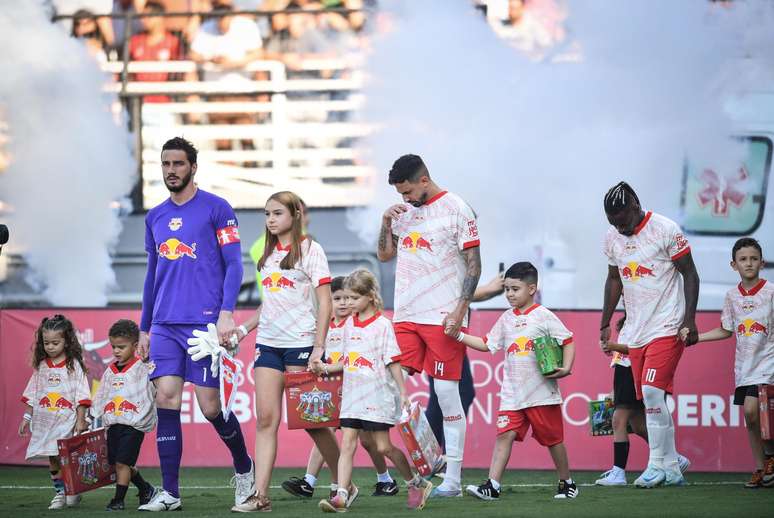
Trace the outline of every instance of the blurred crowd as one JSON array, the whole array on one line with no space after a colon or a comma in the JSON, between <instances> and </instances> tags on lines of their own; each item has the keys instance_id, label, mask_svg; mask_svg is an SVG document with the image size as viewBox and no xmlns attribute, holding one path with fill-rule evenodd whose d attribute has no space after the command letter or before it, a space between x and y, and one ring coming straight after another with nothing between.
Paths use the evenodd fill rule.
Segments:
<instances>
[{"instance_id":1,"label":"blurred crowd","mask_svg":"<svg viewBox=\"0 0 774 518\"><path fill-rule=\"evenodd\" d=\"M71 36L82 41L92 56L100 62L122 60L126 50L131 61L191 60L219 65L220 76L237 74L247 63L260 59L280 60L293 70L305 59L337 57L359 50L365 45L364 31L367 19L366 12L375 7L375 0L50 0L54 14L68 17L60 21L70 27ZM168 80L165 74L155 74L139 79L145 81ZM274 14L250 14L242 11L272 11ZM177 12L194 14L168 17L164 14ZM349 12L336 12L341 9L354 10Z\"/></svg>"}]
</instances>

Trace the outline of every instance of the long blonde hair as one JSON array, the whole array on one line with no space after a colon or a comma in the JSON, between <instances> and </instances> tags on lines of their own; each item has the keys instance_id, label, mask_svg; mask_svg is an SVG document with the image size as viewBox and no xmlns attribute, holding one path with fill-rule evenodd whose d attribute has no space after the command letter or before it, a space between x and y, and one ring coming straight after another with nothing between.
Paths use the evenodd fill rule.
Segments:
<instances>
[{"instance_id":1,"label":"long blonde hair","mask_svg":"<svg viewBox=\"0 0 774 518\"><path fill-rule=\"evenodd\" d=\"M272 200L281 204L289 210L292 219L290 251L280 264L280 268L284 270L290 270L301 260L302 256L301 244L304 239L303 216L305 204L298 195L289 191L281 191L271 195L267 200L267 203ZM257 268L260 272L268 258L279 243L278 236L271 234L266 225L265 230L266 237L263 254L257 264Z\"/></svg>"},{"instance_id":2,"label":"long blonde hair","mask_svg":"<svg viewBox=\"0 0 774 518\"><path fill-rule=\"evenodd\" d=\"M347 276L344 282L344 288L362 296L366 296L371 297L373 303L377 311L382 311L384 307L384 303L380 294L380 287L378 281L373 273L363 268L359 268Z\"/></svg>"}]
</instances>

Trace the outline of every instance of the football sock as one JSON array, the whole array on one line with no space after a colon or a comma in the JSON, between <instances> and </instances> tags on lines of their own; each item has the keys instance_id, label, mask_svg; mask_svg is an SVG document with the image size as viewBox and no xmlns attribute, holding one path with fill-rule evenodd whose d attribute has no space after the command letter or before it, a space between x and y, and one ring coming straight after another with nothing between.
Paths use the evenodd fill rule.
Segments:
<instances>
[{"instance_id":1,"label":"football sock","mask_svg":"<svg viewBox=\"0 0 774 518\"><path fill-rule=\"evenodd\" d=\"M623 441L619 442L614 442L614 467L617 467L622 470L625 470L628 459L629 449L630 445L629 441Z\"/></svg>"},{"instance_id":2,"label":"football sock","mask_svg":"<svg viewBox=\"0 0 774 518\"><path fill-rule=\"evenodd\" d=\"M114 495L113 501L118 502L123 502L125 498L128 489L128 485L124 485L116 484L115 497Z\"/></svg>"},{"instance_id":3,"label":"football sock","mask_svg":"<svg viewBox=\"0 0 774 518\"><path fill-rule=\"evenodd\" d=\"M232 456L235 473L242 474L250 472L252 464L251 460L247 451L241 428L235 415L231 413L228 420L224 419L222 412L219 412L216 417L212 419L207 418L212 424L223 442L228 448Z\"/></svg>"},{"instance_id":4,"label":"football sock","mask_svg":"<svg viewBox=\"0 0 774 518\"><path fill-rule=\"evenodd\" d=\"M393 480L388 470L384 473L377 473L377 482L385 483L389 483L393 482Z\"/></svg>"},{"instance_id":5,"label":"football sock","mask_svg":"<svg viewBox=\"0 0 774 518\"><path fill-rule=\"evenodd\" d=\"M162 476L162 486L172 497L179 498L179 473L182 454L182 431L180 419L180 410L157 408L158 417L157 434L157 446Z\"/></svg>"},{"instance_id":6,"label":"football sock","mask_svg":"<svg viewBox=\"0 0 774 518\"><path fill-rule=\"evenodd\" d=\"M671 451L674 452L674 431L671 419L665 401L665 391L649 385L642 385L642 391L646 415L646 424L648 432L650 453L649 454L649 465L664 469L665 456L670 448L667 443L671 440Z\"/></svg>"},{"instance_id":7,"label":"football sock","mask_svg":"<svg viewBox=\"0 0 774 518\"><path fill-rule=\"evenodd\" d=\"M144 480L139 471L135 471L131 478L131 482L136 486L138 490L142 491L148 488L151 485L146 481Z\"/></svg>"},{"instance_id":8,"label":"football sock","mask_svg":"<svg viewBox=\"0 0 774 518\"><path fill-rule=\"evenodd\" d=\"M664 408L666 409L669 422L666 432L664 448L664 458L663 463L665 469L669 469L673 471L679 472L679 463L678 452L676 451L675 436L675 427L673 419L669 412L665 401L664 403Z\"/></svg>"},{"instance_id":9,"label":"football sock","mask_svg":"<svg viewBox=\"0 0 774 518\"><path fill-rule=\"evenodd\" d=\"M434 386L442 413L444 417L443 427L445 440L447 468L444 481L441 485L443 490L454 489L459 489L461 482L461 475L466 429L466 420L459 392L459 382L452 380L434 379Z\"/></svg>"},{"instance_id":10,"label":"football sock","mask_svg":"<svg viewBox=\"0 0 774 518\"><path fill-rule=\"evenodd\" d=\"M59 493L64 493L65 489L64 483L61 477L61 471L50 471L51 478L52 484L56 493L61 494Z\"/></svg>"},{"instance_id":11,"label":"football sock","mask_svg":"<svg viewBox=\"0 0 774 518\"><path fill-rule=\"evenodd\" d=\"M306 473L303 478L312 488L314 488L317 480L316 476L313 475L309 473Z\"/></svg>"}]
</instances>

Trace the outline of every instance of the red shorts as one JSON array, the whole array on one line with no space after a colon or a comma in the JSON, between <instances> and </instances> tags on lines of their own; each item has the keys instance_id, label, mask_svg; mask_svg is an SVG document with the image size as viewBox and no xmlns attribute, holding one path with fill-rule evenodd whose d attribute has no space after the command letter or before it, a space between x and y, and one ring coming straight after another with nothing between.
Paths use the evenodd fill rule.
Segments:
<instances>
[{"instance_id":1,"label":"red shorts","mask_svg":"<svg viewBox=\"0 0 774 518\"><path fill-rule=\"evenodd\" d=\"M685 347L684 342L680 340L678 336L669 336L655 339L641 348L629 348L629 354L637 399L642 400L642 385L649 385L663 390L668 393L673 393L673 381L677 366Z\"/></svg>"},{"instance_id":2,"label":"red shorts","mask_svg":"<svg viewBox=\"0 0 774 518\"><path fill-rule=\"evenodd\" d=\"M526 408L514 411L499 411L496 423L498 435L512 431L516 433L515 441L524 441L529 428L532 427L532 435L540 445L549 447L563 442L563 421L561 405L553 404Z\"/></svg>"},{"instance_id":3,"label":"red shorts","mask_svg":"<svg viewBox=\"0 0 774 518\"><path fill-rule=\"evenodd\" d=\"M460 380L465 352L465 345L454 338L450 337L445 334L441 325L418 324L409 322L398 322L393 325L399 347L401 351L401 366L408 370L410 374L423 371L433 378L449 380ZM468 331L464 327L463 332Z\"/></svg>"}]
</instances>

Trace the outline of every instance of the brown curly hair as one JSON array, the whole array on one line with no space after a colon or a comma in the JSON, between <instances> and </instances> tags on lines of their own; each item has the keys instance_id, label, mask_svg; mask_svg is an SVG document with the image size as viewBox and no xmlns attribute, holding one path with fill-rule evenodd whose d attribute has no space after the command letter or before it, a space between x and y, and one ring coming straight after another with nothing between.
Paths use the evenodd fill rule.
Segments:
<instances>
[{"instance_id":1,"label":"brown curly hair","mask_svg":"<svg viewBox=\"0 0 774 518\"><path fill-rule=\"evenodd\" d=\"M64 351L66 358L66 365L68 370L73 371L76 361L85 373L87 370L83 360L82 352L83 350L78 338L72 322L61 314L57 314L51 317L47 317L43 318L39 327L35 332L35 338L33 343L32 366L36 371L39 367L40 363L48 357L44 347L43 334L46 331L53 331L61 333L65 343Z\"/></svg>"}]
</instances>

